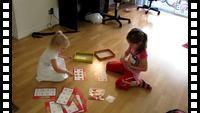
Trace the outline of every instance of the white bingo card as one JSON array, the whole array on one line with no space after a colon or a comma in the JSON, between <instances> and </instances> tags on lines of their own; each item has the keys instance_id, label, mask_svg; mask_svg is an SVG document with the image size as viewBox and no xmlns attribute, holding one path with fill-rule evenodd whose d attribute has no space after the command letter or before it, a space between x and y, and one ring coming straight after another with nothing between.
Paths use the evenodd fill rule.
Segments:
<instances>
[{"instance_id":1,"label":"white bingo card","mask_svg":"<svg viewBox=\"0 0 200 113\"><path fill-rule=\"evenodd\" d=\"M55 96L56 94L56 88L36 88L34 94L34 96Z\"/></svg>"},{"instance_id":2,"label":"white bingo card","mask_svg":"<svg viewBox=\"0 0 200 113\"><path fill-rule=\"evenodd\" d=\"M85 79L84 76L84 70L80 68L76 68L75 70L74 68L74 80L84 80Z\"/></svg>"},{"instance_id":3,"label":"white bingo card","mask_svg":"<svg viewBox=\"0 0 200 113\"><path fill-rule=\"evenodd\" d=\"M56 102L60 104L65 104L65 106L68 102L73 92L73 89L69 88L63 88L63 89L58 98Z\"/></svg>"},{"instance_id":4,"label":"white bingo card","mask_svg":"<svg viewBox=\"0 0 200 113\"><path fill-rule=\"evenodd\" d=\"M55 101L50 101L52 102L49 102L50 108L51 113L63 113L62 106L61 105L54 102Z\"/></svg>"}]
</instances>

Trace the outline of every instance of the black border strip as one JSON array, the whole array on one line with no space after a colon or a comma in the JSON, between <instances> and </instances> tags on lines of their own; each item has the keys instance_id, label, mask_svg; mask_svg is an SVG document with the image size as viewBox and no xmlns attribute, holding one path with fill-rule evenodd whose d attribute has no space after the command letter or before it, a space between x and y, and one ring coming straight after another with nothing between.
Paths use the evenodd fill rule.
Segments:
<instances>
[{"instance_id":1,"label":"black border strip","mask_svg":"<svg viewBox=\"0 0 200 113\"><path fill-rule=\"evenodd\" d=\"M199 86L198 81L199 77L198 76L198 70L199 66L197 64L199 63L199 59L198 55L199 47L197 46L199 42L198 38L199 34L198 25L199 27L198 22L198 20L196 19L200 17L199 16L198 8L200 4L199 2L200 2L199 0L189 0L188 3L189 1L188 8L189 9L188 16L188 38L189 36L188 41L188 75L189 73L188 80L188 113L197 113L199 111L198 108L199 104L198 106L198 96L197 97L192 99L191 94L192 93L196 93L198 95L198 90ZM191 27L191 21L197 21L197 27ZM191 36L191 30L197 30L197 36ZM197 45L191 45L191 39L197 39ZM197 84L197 90L191 90L191 84ZM197 3L197 9L191 9L192 7L191 8L191 3ZM197 48L197 54L191 54L191 49L193 48ZM197 66L197 72L191 72L191 67L193 66ZM197 77L197 81L191 81L191 75L196 75ZM196 63L192 63L191 61L191 57L197 57L197 61ZM196 18L192 18L191 12L197 12L197 17L197 18ZM192 103L197 103L197 106L192 105Z\"/></svg>"},{"instance_id":2,"label":"black border strip","mask_svg":"<svg viewBox=\"0 0 200 113\"><path fill-rule=\"evenodd\" d=\"M199 66L197 64L199 63L199 59L198 55L192 54L191 53L191 48L197 48L197 52L199 51L200 47L200 46L196 46L199 45L200 45L199 42L198 38L199 34L199 30L197 28L199 25L197 20L198 19L200 14L197 9L191 9L191 3L197 3L197 8L200 7L200 1L198 0L188 0L189 4L188 5L188 27L188 65L188 75L189 73L188 80L188 112L195 111L200 111L197 109L199 106L198 102L199 100L197 96L197 99L191 99L191 93L197 93L198 96L198 91L199 85L198 81L200 78L198 75ZM9 66L9 72L3 73L3 67L0 69L3 74L1 78L2 79L2 83L1 87L2 93L10 93L9 94L9 99L3 99L3 94L2 95L2 102L9 102L9 108L4 108L1 105L2 109L0 110L12 112L12 81L11 77L12 71L12 1L10 0L1 0L2 2L0 3L1 13L0 11L1 20L0 25L2 30L1 31L0 35L1 39L0 43L1 51L1 55L2 59L3 59L3 56L9 57L9 64L7 63L3 63L3 60L2 60L0 60L1 65L8 66ZM3 91L3 87L2 87L4 83L8 83L9 85L10 86L8 91ZM9 50L10 54L6 55L3 55L3 47L4 48L9 48ZM7 37L3 37L3 30L9 30L9 36ZM197 66L198 69L197 72L191 72L191 66ZM9 80L10 81L3 81L3 75L10 75ZM3 28L3 21L9 21L9 27L7 27ZM3 39L10 39L9 41L9 45L3 45ZM197 39L197 43L199 44L195 45L191 45L191 39ZM3 3L9 3L9 9L3 9ZM9 12L9 18L3 18L3 12ZM197 17L198 18L192 18L191 17L191 12L197 12ZM197 21L197 27L191 27L191 21ZM191 36L191 30L197 30L197 36ZM197 57L197 63L191 63L191 57ZM197 81L191 81L191 75L197 75ZM197 84L197 90L191 90L191 84ZM197 102L197 108L191 108L191 102Z\"/></svg>"},{"instance_id":3,"label":"black border strip","mask_svg":"<svg viewBox=\"0 0 200 113\"><path fill-rule=\"evenodd\" d=\"M12 81L11 77L12 71L12 4L11 0L1 0L2 2L0 3L1 13L0 11L1 20L0 24L1 28L1 32L0 35L1 39L0 43L2 44L0 44L1 50L1 55L2 59L4 58L2 57L9 57L9 63L3 62L3 60L2 60L0 60L2 62L0 62L2 66L1 69L2 76L1 77L2 85L0 86L2 86L1 90L2 94L1 93L2 97L2 104L4 104L4 102L9 102L9 107L7 108L2 108L5 106L0 106L2 107L1 110L2 113L6 111L10 111L8 112L11 113L12 111ZM3 3L9 3L9 9L3 9ZM3 12L9 12L9 18L3 18ZM9 27L3 27L3 21L9 21ZM9 36L3 36L3 30L9 30ZM9 48L9 54L3 54L3 48ZM3 72L3 66L9 66L9 72ZM9 90L3 90L3 84L9 84ZM4 43L3 44L3 39L9 39L9 45L3 45ZM9 81L4 81L3 78L4 75L9 75ZM8 93L7 97L10 97L7 99L3 99L3 93Z\"/></svg>"}]
</instances>

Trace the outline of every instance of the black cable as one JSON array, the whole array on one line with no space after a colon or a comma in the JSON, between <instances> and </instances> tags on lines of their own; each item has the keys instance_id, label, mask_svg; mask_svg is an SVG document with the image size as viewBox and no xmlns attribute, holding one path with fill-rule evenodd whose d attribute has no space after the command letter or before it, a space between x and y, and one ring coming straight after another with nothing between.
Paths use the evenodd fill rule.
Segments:
<instances>
[{"instance_id":1,"label":"black cable","mask_svg":"<svg viewBox=\"0 0 200 113\"><path fill-rule=\"evenodd\" d=\"M48 32L44 33L40 32L33 32L32 35L33 38L42 38L42 36L55 35L57 33L55 32ZM74 33L78 31L66 31L62 33L65 33L63 34L68 33Z\"/></svg>"},{"instance_id":2,"label":"black cable","mask_svg":"<svg viewBox=\"0 0 200 113\"><path fill-rule=\"evenodd\" d=\"M32 35L33 38L42 38L42 36L54 35L57 33L55 32L48 32L44 33L40 32L33 32ZM50 28L52 24L52 17L55 17L58 21L58 19L54 14L50 14L50 22L51 23L47 24L47 28L50 24ZM62 33L65 33L63 34L68 33L74 33L78 31L66 31Z\"/></svg>"},{"instance_id":3,"label":"black cable","mask_svg":"<svg viewBox=\"0 0 200 113\"><path fill-rule=\"evenodd\" d=\"M50 15L50 21L47 25L47 26L49 29L52 25L52 15Z\"/></svg>"}]
</instances>

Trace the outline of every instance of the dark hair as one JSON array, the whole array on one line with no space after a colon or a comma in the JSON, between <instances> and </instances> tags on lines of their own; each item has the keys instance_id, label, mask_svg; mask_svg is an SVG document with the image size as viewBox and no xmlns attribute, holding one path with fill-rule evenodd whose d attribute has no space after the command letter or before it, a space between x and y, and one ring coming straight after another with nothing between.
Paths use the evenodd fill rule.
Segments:
<instances>
[{"instance_id":1,"label":"dark hair","mask_svg":"<svg viewBox=\"0 0 200 113\"><path fill-rule=\"evenodd\" d=\"M134 28L130 31L129 32L127 36L127 41L130 43L135 43L139 44L139 46L137 50L135 51L139 53L141 52L141 51L146 49L147 47L147 34L143 32L143 31L138 28Z\"/></svg>"},{"instance_id":2,"label":"dark hair","mask_svg":"<svg viewBox=\"0 0 200 113\"><path fill-rule=\"evenodd\" d=\"M174 109L172 110L171 110L165 113L179 113L177 112L182 113L187 113L183 111L178 109Z\"/></svg>"}]
</instances>

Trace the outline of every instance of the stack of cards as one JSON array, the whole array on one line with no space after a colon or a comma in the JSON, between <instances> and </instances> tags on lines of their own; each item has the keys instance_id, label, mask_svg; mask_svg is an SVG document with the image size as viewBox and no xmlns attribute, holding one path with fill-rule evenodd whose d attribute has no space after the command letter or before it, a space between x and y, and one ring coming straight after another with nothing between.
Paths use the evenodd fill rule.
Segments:
<instances>
[{"instance_id":1,"label":"stack of cards","mask_svg":"<svg viewBox=\"0 0 200 113\"><path fill-rule=\"evenodd\" d=\"M33 98L36 99L45 98L56 99L56 88L36 88L34 92Z\"/></svg>"},{"instance_id":2,"label":"stack of cards","mask_svg":"<svg viewBox=\"0 0 200 113\"><path fill-rule=\"evenodd\" d=\"M45 103L46 107L47 113L70 113L81 112L85 112L87 110L86 107L86 100L81 92L76 88L73 89L69 88L63 88L57 100L55 101L57 102L51 101Z\"/></svg>"},{"instance_id":3,"label":"stack of cards","mask_svg":"<svg viewBox=\"0 0 200 113\"><path fill-rule=\"evenodd\" d=\"M99 100L104 100L104 97L103 97L105 93L105 89L94 88L90 88L89 90L89 94L92 99Z\"/></svg>"}]
</instances>

